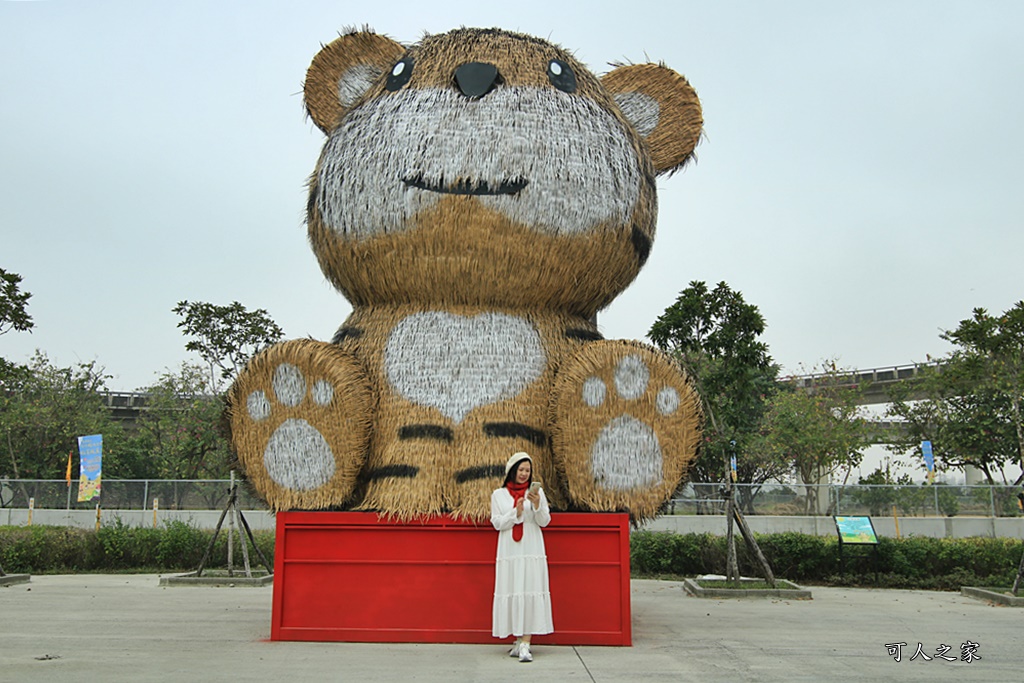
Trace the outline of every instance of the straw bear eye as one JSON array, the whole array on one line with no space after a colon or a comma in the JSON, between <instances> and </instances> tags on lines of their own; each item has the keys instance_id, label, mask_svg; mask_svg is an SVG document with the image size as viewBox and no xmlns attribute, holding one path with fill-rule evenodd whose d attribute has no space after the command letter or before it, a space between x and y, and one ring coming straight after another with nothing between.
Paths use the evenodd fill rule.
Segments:
<instances>
[{"instance_id":1,"label":"straw bear eye","mask_svg":"<svg viewBox=\"0 0 1024 683\"><path fill-rule=\"evenodd\" d=\"M414 61L412 57L407 56L395 64L387 78L385 86L387 90L393 92L402 88L410 79L412 74Z\"/></svg>"},{"instance_id":2,"label":"straw bear eye","mask_svg":"<svg viewBox=\"0 0 1024 683\"><path fill-rule=\"evenodd\" d=\"M577 85L575 74L569 65L562 61L558 60L553 60L549 62L547 72L549 80L555 87L567 93L575 93Z\"/></svg>"}]
</instances>

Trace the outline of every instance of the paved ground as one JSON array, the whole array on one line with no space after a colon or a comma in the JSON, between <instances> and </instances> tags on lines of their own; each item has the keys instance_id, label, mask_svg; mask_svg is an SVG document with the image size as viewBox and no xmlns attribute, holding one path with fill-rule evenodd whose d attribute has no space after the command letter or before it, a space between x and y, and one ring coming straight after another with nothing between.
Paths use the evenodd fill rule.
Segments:
<instances>
[{"instance_id":1,"label":"paved ground","mask_svg":"<svg viewBox=\"0 0 1024 683\"><path fill-rule=\"evenodd\" d=\"M514 681L774 681L1020 681L1024 664L1024 609L992 606L952 593L814 587L814 600L736 599L721 600L689 598L678 583L636 580L632 583L634 647L534 647L535 661L527 665L503 655L507 646L269 642L272 588L161 588L155 575L33 576L30 583L0 588L0 681L270 681L292 683L311 681ZM961 659L963 643L976 643L979 659L969 663ZM904 642L899 663L889 654L886 643ZM944 643L956 662L943 661L935 652ZM930 661L913 658L919 642Z\"/></svg>"}]
</instances>

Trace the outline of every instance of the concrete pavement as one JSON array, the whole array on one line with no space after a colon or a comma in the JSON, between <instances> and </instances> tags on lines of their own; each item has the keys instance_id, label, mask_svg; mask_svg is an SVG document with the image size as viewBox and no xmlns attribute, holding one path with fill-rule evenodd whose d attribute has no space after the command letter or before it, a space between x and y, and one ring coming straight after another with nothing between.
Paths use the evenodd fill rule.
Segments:
<instances>
[{"instance_id":1,"label":"concrete pavement","mask_svg":"<svg viewBox=\"0 0 1024 683\"><path fill-rule=\"evenodd\" d=\"M0 681L254 681L297 683L308 681L552 681L609 682L622 681L1003 681L1020 680L1024 661L1024 610L992 606L953 593L814 587L811 601L775 599L701 599L688 597L678 582L632 581L633 648L534 646L535 662L525 665L504 655L507 645L448 645L269 642L272 588L159 587L157 575L34 575L30 583L0 588ZM961 659L964 643L976 643L979 658L969 663ZM900 663L890 655L886 644L902 642ZM937 657L940 645L949 645L953 663ZM915 655L919 642L930 661Z\"/></svg>"}]
</instances>

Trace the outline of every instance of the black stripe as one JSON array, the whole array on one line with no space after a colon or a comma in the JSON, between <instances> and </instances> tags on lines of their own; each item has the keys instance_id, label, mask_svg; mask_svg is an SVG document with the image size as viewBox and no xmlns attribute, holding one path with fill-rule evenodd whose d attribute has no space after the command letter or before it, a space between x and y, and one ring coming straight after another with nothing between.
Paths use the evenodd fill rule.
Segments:
<instances>
[{"instance_id":1,"label":"black stripe","mask_svg":"<svg viewBox=\"0 0 1024 683\"><path fill-rule=\"evenodd\" d=\"M419 468L411 465L389 465L370 470L365 476L368 481L387 478L416 478Z\"/></svg>"},{"instance_id":2,"label":"black stripe","mask_svg":"<svg viewBox=\"0 0 1024 683\"><path fill-rule=\"evenodd\" d=\"M487 436L496 437L522 438L531 442L540 447L544 447L547 443L547 435L542 431L521 423L513 422L503 422L501 423L486 423L484 426L484 432Z\"/></svg>"},{"instance_id":3,"label":"black stripe","mask_svg":"<svg viewBox=\"0 0 1024 683\"><path fill-rule=\"evenodd\" d=\"M339 328L332 339L332 344L339 344L348 339L353 339L361 337L363 333L361 329L354 327L344 327Z\"/></svg>"},{"instance_id":4,"label":"black stripe","mask_svg":"<svg viewBox=\"0 0 1024 683\"><path fill-rule=\"evenodd\" d=\"M419 425L408 425L400 428L398 434L399 438L403 440L414 439L429 439L442 440L450 442L453 440L453 433L451 429L443 426L426 424Z\"/></svg>"},{"instance_id":5,"label":"black stripe","mask_svg":"<svg viewBox=\"0 0 1024 683\"><path fill-rule=\"evenodd\" d=\"M643 266L648 258L651 248L651 239L641 231L638 227L634 226L631 235L631 241L640 266Z\"/></svg>"},{"instance_id":6,"label":"black stripe","mask_svg":"<svg viewBox=\"0 0 1024 683\"><path fill-rule=\"evenodd\" d=\"M504 475L504 465L486 465L471 467L463 470L457 473L455 477L456 482L460 484L471 481L483 479L500 478Z\"/></svg>"},{"instance_id":7,"label":"black stripe","mask_svg":"<svg viewBox=\"0 0 1024 683\"><path fill-rule=\"evenodd\" d=\"M408 186L439 193L462 195L485 195L489 196L502 195L515 195L528 185L529 181L522 178L502 179L496 187L492 187L486 180L482 180L474 182L466 179L459 180L450 185L427 183L422 176L408 178L403 178L403 182Z\"/></svg>"},{"instance_id":8,"label":"black stripe","mask_svg":"<svg viewBox=\"0 0 1024 683\"><path fill-rule=\"evenodd\" d=\"M596 331L592 330L575 328L566 330L565 335L568 338L583 341L595 341L603 339L603 335Z\"/></svg>"}]
</instances>

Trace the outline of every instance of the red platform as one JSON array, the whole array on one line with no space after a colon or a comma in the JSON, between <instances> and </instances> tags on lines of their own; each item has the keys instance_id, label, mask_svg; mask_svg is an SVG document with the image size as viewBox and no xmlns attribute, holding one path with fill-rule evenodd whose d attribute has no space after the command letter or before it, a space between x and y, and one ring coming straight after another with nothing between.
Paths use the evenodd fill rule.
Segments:
<instances>
[{"instance_id":1,"label":"red platform","mask_svg":"<svg viewBox=\"0 0 1024 683\"><path fill-rule=\"evenodd\" d=\"M378 642L491 643L491 617L497 532L486 522L478 525L444 516L404 523L380 519L376 513L344 512L282 512L277 514L274 592L271 640ZM631 645L628 515L621 513L554 513L544 533L548 559L555 634L534 637L536 643L575 645Z\"/></svg>"}]
</instances>

